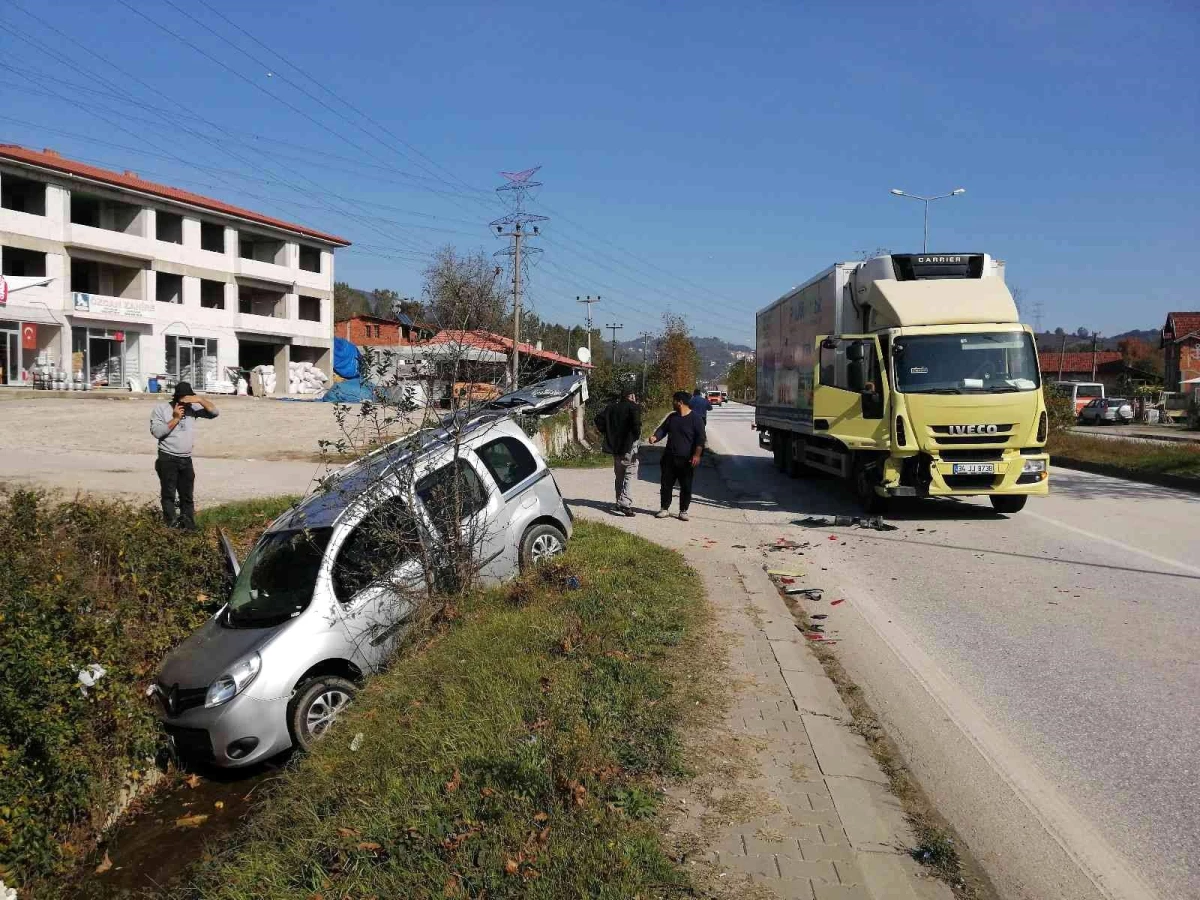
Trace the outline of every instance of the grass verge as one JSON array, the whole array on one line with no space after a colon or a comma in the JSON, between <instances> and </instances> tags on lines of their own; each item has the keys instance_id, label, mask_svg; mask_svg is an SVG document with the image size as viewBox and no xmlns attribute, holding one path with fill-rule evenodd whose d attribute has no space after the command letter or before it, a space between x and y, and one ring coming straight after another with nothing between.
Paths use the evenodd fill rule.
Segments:
<instances>
[{"instance_id":1,"label":"grass verge","mask_svg":"<svg viewBox=\"0 0 1200 900\"><path fill-rule=\"evenodd\" d=\"M1060 432L1051 437L1048 447L1052 462L1054 455L1112 467L1137 475L1170 475L1200 479L1200 445L1182 444L1165 445L1133 440L1124 440L1080 435L1073 433Z\"/></svg>"},{"instance_id":2,"label":"grass verge","mask_svg":"<svg viewBox=\"0 0 1200 900\"><path fill-rule=\"evenodd\" d=\"M681 773L681 723L694 698L689 675L704 664L696 648L705 608L700 580L679 555L611 527L581 522L564 558L508 587L465 598L455 618L421 645L401 654L388 672L371 681L333 733L280 779L278 787L226 849L202 866L187 895L206 898L381 897L663 897L689 891L685 873L664 854L655 822L662 778Z\"/></svg>"},{"instance_id":3,"label":"grass verge","mask_svg":"<svg viewBox=\"0 0 1200 900\"><path fill-rule=\"evenodd\" d=\"M16 491L0 507L0 763L0 879L10 886L53 876L72 866L89 848L119 798L149 774L162 741L158 723L142 692L165 653L202 623L218 605L227 577L212 530L193 534L166 529L157 509L86 498L58 504L40 492ZM222 524L240 546L249 546L284 502L270 500L207 510L200 520L207 525Z\"/></svg>"},{"instance_id":4,"label":"grass verge","mask_svg":"<svg viewBox=\"0 0 1200 900\"><path fill-rule=\"evenodd\" d=\"M980 865L965 850L966 845L937 811L905 764L897 747L887 734L861 688L853 681L832 649L817 642L810 642L810 646L853 717L853 729L865 739L872 754L889 780L889 790L900 802L916 836L917 845L909 851L916 861L926 866L953 890L958 900L999 900L999 895ZM805 608L792 597L781 593L785 603L807 632L811 621Z\"/></svg>"}]
</instances>

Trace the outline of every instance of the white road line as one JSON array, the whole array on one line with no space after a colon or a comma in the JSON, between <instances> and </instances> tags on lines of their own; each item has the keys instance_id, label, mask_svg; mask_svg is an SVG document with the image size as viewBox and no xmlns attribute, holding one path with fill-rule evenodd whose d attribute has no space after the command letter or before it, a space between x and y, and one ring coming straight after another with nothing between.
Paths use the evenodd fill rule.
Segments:
<instances>
[{"instance_id":1,"label":"white road line","mask_svg":"<svg viewBox=\"0 0 1200 900\"><path fill-rule=\"evenodd\" d=\"M1022 514L1052 525L1075 533L1086 538L1112 546L1145 557L1161 564L1188 572L1200 576L1200 568L1183 563L1094 532L1068 524L1052 517L1026 510Z\"/></svg>"}]
</instances>

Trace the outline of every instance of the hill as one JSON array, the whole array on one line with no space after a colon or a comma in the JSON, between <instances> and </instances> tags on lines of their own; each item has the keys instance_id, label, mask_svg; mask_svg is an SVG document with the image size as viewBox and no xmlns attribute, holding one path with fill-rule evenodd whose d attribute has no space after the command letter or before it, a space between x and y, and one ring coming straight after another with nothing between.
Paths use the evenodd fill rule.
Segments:
<instances>
[{"instance_id":1,"label":"hill","mask_svg":"<svg viewBox=\"0 0 1200 900\"><path fill-rule=\"evenodd\" d=\"M701 377L704 381L715 383L723 379L729 367L736 359L735 353L754 353L754 348L742 344L730 343L718 337L692 337L701 361ZM623 361L635 363L642 360L643 342L640 338L617 343L619 358ZM652 341L648 351L653 359L654 347Z\"/></svg>"}]
</instances>

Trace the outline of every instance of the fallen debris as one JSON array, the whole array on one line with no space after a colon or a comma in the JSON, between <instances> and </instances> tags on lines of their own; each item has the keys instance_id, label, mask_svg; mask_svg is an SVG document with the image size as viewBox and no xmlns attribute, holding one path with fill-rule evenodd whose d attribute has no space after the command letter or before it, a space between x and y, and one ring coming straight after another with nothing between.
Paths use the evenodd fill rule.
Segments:
<instances>
[{"instance_id":1,"label":"fallen debris","mask_svg":"<svg viewBox=\"0 0 1200 900\"><path fill-rule=\"evenodd\" d=\"M823 589L817 588L804 588L797 587L785 589L785 593L790 596L801 596L818 603L822 599L823 593Z\"/></svg>"},{"instance_id":2,"label":"fallen debris","mask_svg":"<svg viewBox=\"0 0 1200 900\"><path fill-rule=\"evenodd\" d=\"M895 531L898 527L884 522L882 516L863 517L859 516L845 516L823 517L810 516L793 522L794 525L811 528L838 527L853 527L881 531Z\"/></svg>"},{"instance_id":3,"label":"fallen debris","mask_svg":"<svg viewBox=\"0 0 1200 900\"><path fill-rule=\"evenodd\" d=\"M785 568L767 569L767 574L771 576L796 578L797 577L803 577L805 573L804 569L794 568L787 569Z\"/></svg>"},{"instance_id":4,"label":"fallen debris","mask_svg":"<svg viewBox=\"0 0 1200 900\"><path fill-rule=\"evenodd\" d=\"M832 601L831 602L830 606L835 606L845 602L844 598L843 598Z\"/></svg>"}]
</instances>

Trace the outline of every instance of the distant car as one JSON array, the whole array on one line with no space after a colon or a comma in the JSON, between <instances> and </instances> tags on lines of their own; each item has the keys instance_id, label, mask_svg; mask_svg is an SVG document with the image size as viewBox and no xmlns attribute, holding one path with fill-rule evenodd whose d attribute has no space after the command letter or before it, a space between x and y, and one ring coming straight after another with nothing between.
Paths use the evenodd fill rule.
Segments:
<instances>
[{"instance_id":1,"label":"distant car","mask_svg":"<svg viewBox=\"0 0 1200 900\"><path fill-rule=\"evenodd\" d=\"M721 399L722 406L728 402L728 395L726 391L720 391Z\"/></svg>"},{"instance_id":2,"label":"distant car","mask_svg":"<svg viewBox=\"0 0 1200 900\"><path fill-rule=\"evenodd\" d=\"M572 532L572 516L543 457L512 416L550 414L582 392L582 376L546 381L505 396L477 411L451 413L440 426L410 434L341 470L312 495L272 523L240 565L225 536L220 538L235 581L221 609L166 657L150 690L160 703L159 717L179 754L227 768L249 765L295 746L308 750L355 696L361 678L386 664L415 611L410 586L418 595L456 532L478 535L478 577L485 582L499 582L562 553Z\"/></svg>"},{"instance_id":3,"label":"distant car","mask_svg":"<svg viewBox=\"0 0 1200 900\"><path fill-rule=\"evenodd\" d=\"M715 407L721 406L724 401L722 392L718 390L709 390L706 395L707 400Z\"/></svg>"},{"instance_id":4,"label":"distant car","mask_svg":"<svg viewBox=\"0 0 1200 900\"><path fill-rule=\"evenodd\" d=\"M1080 415L1080 424L1130 424L1133 420L1133 408L1127 399L1112 397L1094 399L1084 406Z\"/></svg>"}]
</instances>

